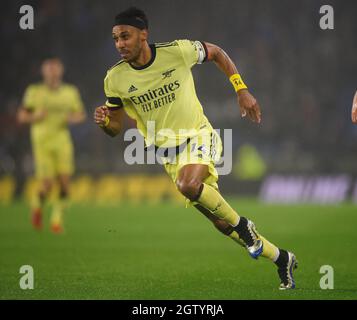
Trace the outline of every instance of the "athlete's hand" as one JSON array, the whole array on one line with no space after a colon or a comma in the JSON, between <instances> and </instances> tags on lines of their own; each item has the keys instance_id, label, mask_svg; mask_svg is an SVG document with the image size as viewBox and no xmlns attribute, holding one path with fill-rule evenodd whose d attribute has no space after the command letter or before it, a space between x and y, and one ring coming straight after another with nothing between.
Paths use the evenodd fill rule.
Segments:
<instances>
[{"instance_id":1,"label":"athlete's hand","mask_svg":"<svg viewBox=\"0 0 357 320\"><path fill-rule=\"evenodd\" d=\"M47 117L47 113L48 114L46 110L37 110L39 111L35 111L32 115L32 121L30 122L39 122L43 120Z\"/></svg>"},{"instance_id":2,"label":"athlete's hand","mask_svg":"<svg viewBox=\"0 0 357 320\"><path fill-rule=\"evenodd\" d=\"M352 108L351 114L352 122L355 124L357 124L357 103L355 103Z\"/></svg>"},{"instance_id":3,"label":"athlete's hand","mask_svg":"<svg viewBox=\"0 0 357 320\"><path fill-rule=\"evenodd\" d=\"M107 106L100 106L96 108L94 114L94 122L99 125L104 125L105 123L105 117L109 115L109 111Z\"/></svg>"},{"instance_id":4,"label":"athlete's hand","mask_svg":"<svg viewBox=\"0 0 357 320\"><path fill-rule=\"evenodd\" d=\"M238 91L237 95L238 103L240 108L241 116L245 117L247 114L250 119L250 120L254 122L259 123L261 122L261 114L260 107L258 103L254 97L250 94L248 90L244 89L239 91Z\"/></svg>"}]
</instances>

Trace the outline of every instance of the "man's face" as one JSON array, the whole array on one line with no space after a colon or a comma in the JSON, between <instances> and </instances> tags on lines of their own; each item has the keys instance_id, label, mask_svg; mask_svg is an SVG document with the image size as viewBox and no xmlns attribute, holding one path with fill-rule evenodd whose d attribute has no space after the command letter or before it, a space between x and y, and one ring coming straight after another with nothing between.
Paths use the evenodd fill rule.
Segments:
<instances>
[{"instance_id":1,"label":"man's face","mask_svg":"<svg viewBox=\"0 0 357 320\"><path fill-rule=\"evenodd\" d=\"M147 39L147 30L141 30L132 26L126 25L118 25L113 27L112 36L115 42L115 45L123 60L127 62L135 61L138 57L143 46L143 44Z\"/></svg>"},{"instance_id":2,"label":"man's face","mask_svg":"<svg viewBox=\"0 0 357 320\"><path fill-rule=\"evenodd\" d=\"M58 59L54 58L56 59L48 59L43 62L41 70L43 78L46 82L57 82L62 80L64 70L62 62Z\"/></svg>"}]
</instances>

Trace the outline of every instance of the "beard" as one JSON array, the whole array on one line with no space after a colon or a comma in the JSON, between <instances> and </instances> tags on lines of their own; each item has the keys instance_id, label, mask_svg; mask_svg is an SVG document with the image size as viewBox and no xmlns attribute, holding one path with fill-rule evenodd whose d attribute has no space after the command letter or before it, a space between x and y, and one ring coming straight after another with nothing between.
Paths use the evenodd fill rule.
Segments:
<instances>
[{"instance_id":1,"label":"beard","mask_svg":"<svg viewBox=\"0 0 357 320\"><path fill-rule=\"evenodd\" d=\"M140 55L142 48L139 43L139 45L132 49L129 53L129 55L125 56L122 55L122 59L127 62L130 63L137 61Z\"/></svg>"}]
</instances>

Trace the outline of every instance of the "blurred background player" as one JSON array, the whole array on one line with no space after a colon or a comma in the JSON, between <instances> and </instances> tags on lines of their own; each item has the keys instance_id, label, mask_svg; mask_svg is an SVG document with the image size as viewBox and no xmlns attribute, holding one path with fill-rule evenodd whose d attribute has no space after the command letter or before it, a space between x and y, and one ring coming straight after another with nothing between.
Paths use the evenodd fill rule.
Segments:
<instances>
[{"instance_id":1,"label":"blurred background player","mask_svg":"<svg viewBox=\"0 0 357 320\"><path fill-rule=\"evenodd\" d=\"M240 108L242 117L248 116L255 123L261 123L261 114L259 105L244 83L234 63L224 51L216 45L200 41L178 40L168 43L148 44L148 21L144 12L136 8L130 8L116 16L112 34L116 47L123 59L109 70L104 81L104 88L107 99L106 105L95 109L94 121L110 136L117 136L122 126L123 111L136 120L139 131L144 134L147 145L155 144L155 148L161 149L165 168L180 192L197 209L210 219L218 230L244 246L252 257L256 259L260 256L270 259L277 265L281 290L296 288L292 273L297 265L295 254L278 248L257 233L253 222L237 213L222 197L217 185L218 175L214 165L222 153L222 143L204 114L203 109L196 95L191 69L195 65L211 60L230 80L237 94L237 102ZM147 126L148 121L155 121L155 131L152 136ZM170 154L174 150L175 154L174 161L164 153ZM161 140L166 140L162 145Z\"/></svg>"},{"instance_id":2,"label":"blurred background player","mask_svg":"<svg viewBox=\"0 0 357 320\"><path fill-rule=\"evenodd\" d=\"M357 124L357 91L356 91L353 101L352 105L352 109L351 113L352 121L354 124Z\"/></svg>"},{"instance_id":3,"label":"blurred background player","mask_svg":"<svg viewBox=\"0 0 357 320\"><path fill-rule=\"evenodd\" d=\"M43 81L28 86L25 92L22 105L17 114L18 122L31 125L31 140L35 166L35 171L39 184L39 188L31 204L31 216L33 227L37 229L42 229L42 221L44 201L49 194L55 182L59 183L59 194L53 205L53 209L51 217L51 230L56 233L63 232L63 213L69 191L70 178L74 170L73 147L71 136L68 128L69 124L77 124L83 122L86 116L78 89L73 85L62 82L64 71L63 62L58 58L52 57L43 61L41 68Z\"/></svg>"}]
</instances>

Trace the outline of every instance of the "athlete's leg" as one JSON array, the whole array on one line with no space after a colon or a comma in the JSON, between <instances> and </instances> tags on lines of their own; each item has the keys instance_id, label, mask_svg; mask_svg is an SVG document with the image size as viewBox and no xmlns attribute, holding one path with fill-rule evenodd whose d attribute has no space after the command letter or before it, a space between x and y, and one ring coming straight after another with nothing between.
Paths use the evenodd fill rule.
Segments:
<instances>
[{"instance_id":1,"label":"athlete's leg","mask_svg":"<svg viewBox=\"0 0 357 320\"><path fill-rule=\"evenodd\" d=\"M208 166L203 164L190 164L181 168L176 183L179 190L183 195L195 203L195 207L207 217L211 220L217 229L224 234L229 236L238 243L248 248L249 252L249 243L254 237L256 242L258 239L261 243L261 249L258 255L251 255L256 258L260 255L269 259L277 265L281 283L279 289L290 289L295 287L292 271L297 267L297 262L295 256L290 252L278 248L263 237L257 233L253 224L247 219L238 215L226 202L217 190L211 186L204 183L209 174ZM238 225L233 225L234 221L238 221ZM240 224L243 220L246 224Z\"/></svg>"},{"instance_id":2,"label":"athlete's leg","mask_svg":"<svg viewBox=\"0 0 357 320\"><path fill-rule=\"evenodd\" d=\"M205 208L201 205L197 204L193 206L207 217L221 233L229 237L234 241L244 247L245 246L243 241L239 238L239 236L232 226L228 224L228 223L212 214L209 210Z\"/></svg>"},{"instance_id":3,"label":"athlete's leg","mask_svg":"<svg viewBox=\"0 0 357 320\"><path fill-rule=\"evenodd\" d=\"M46 199L49 195L52 189L54 181L54 167L53 158L51 153L48 149L41 145L32 144L32 148L35 165L35 172L36 178L39 184L37 191L32 199L31 208L32 222L33 226L37 229L42 229L42 223L43 207Z\"/></svg>"},{"instance_id":4,"label":"athlete's leg","mask_svg":"<svg viewBox=\"0 0 357 320\"><path fill-rule=\"evenodd\" d=\"M198 204L196 204L195 207L197 209L202 213L210 220L211 220L216 228L223 234L228 236L240 245L245 246L243 241L239 237L239 236L232 226L223 220L218 218L209 211L209 210ZM278 257L277 247L272 244L261 235L258 236L263 242L263 251L261 256L265 257L275 262Z\"/></svg>"},{"instance_id":5,"label":"athlete's leg","mask_svg":"<svg viewBox=\"0 0 357 320\"><path fill-rule=\"evenodd\" d=\"M58 233L63 232L63 217L65 209L67 205L70 185L70 179L74 172L74 163L73 146L71 140L65 140L62 145L56 147L54 151L54 156L55 170L59 187L59 193L57 198L54 203L53 210L51 218L51 228L53 232Z\"/></svg>"},{"instance_id":6,"label":"athlete's leg","mask_svg":"<svg viewBox=\"0 0 357 320\"><path fill-rule=\"evenodd\" d=\"M42 180L41 178L40 186L38 194L40 201L40 205L43 205L44 200L48 197L52 189L53 185L53 179L51 178L43 178Z\"/></svg>"},{"instance_id":7,"label":"athlete's leg","mask_svg":"<svg viewBox=\"0 0 357 320\"><path fill-rule=\"evenodd\" d=\"M196 202L210 211L219 218L224 220L232 226L236 226L239 222L240 218L238 214L230 207L215 188L203 182L205 178L209 175L209 170L208 165L202 164L189 164L182 167L179 172L176 182L178 190L187 198L192 202Z\"/></svg>"},{"instance_id":8,"label":"athlete's leg","mask_svg":"<svg viewBox=\"0 0 357 320\"><path fill-rule=\"evenodd\" d=\"M217 228L225 233L229 233L230 237L240 244L241 240L247 248L251 255L256 256L260 255L262 251L262 241L251 231L253 231L247 219L238 215L223 198L219 192L211 185L204 183L205 179L210 175L209 166L205 164L187 164L180 169L177 176L176 183L178 190L187 198L196 204L197 208L207 216L211 218L211 220ZM217 219L212 218L209 213L215 216ZM223 224L224 221L226 225Z\"/></svg>"},{"instance_id":9,"label":"athlete's leg","mask_svg":"<svg viewBox=\"0 0 357 320\"><path fill-rule=\"evenodd\" d=\"M207 165L203 164L189 164L182 167L180 171L176 183L178 189L186 198L190 199L194 198L197 194L201 185L209 175L209 170ZM222 224L223 220L212 214L208 209L197 203L194 207L197 209L207 217L215 226L219 230L224 234L228 235L234 229L227 223Z\"/></svg>"},{"instance_id":10,"label":"athlete's leg","mask_svg":"<svg viewBox=\"0 0 357 320\"><path fill-rule=\"evenodd\" d=\"M63 228L63 215L64 211L67 201L69 192L70 180L70 176L65 174L61 174L58 176L59 190L59 194L57 199L54 204L52 213L51 218L51 228L53 232L58 233L62 232Z\"/></svg>"},{"instance_id":11,"label":"athlete's leg","mask_svg":"<svg viewBox=\"0 0 357 320\"><path fill-rule=\"evenodd\" d=\"M35 195L32 202L31 214L32 224L35 229L41 229L42 227L43 207L46 199L52 190L53 182L51 178L44 178L40 179L40 184L38 190Z\"/></svg>"},{"instance_id":12,"label":"athlete's leg","mask_svg":"<svg viewBox=\"0 0 357 320\"><path fill-rule=\"evenodd\" d=\"M235 231L248 248L254 245L253 257L257 257L261 254L265 257L269 258L274 261L278 258L279 253L279 249L264 238L259 236L251 222L244 217L240 217L235 210L233 210L216 189L209 185L202 182L207 178L209 174L208 166L203 164L190 164L181 168L176 183L179 190L183 195L192 201L197 202L196 207L209 218L222 233L228 235ZM217 217L213 219L212 215ZM231 236L236 236L236 233Z\"/></svg>"}]
</instances>

